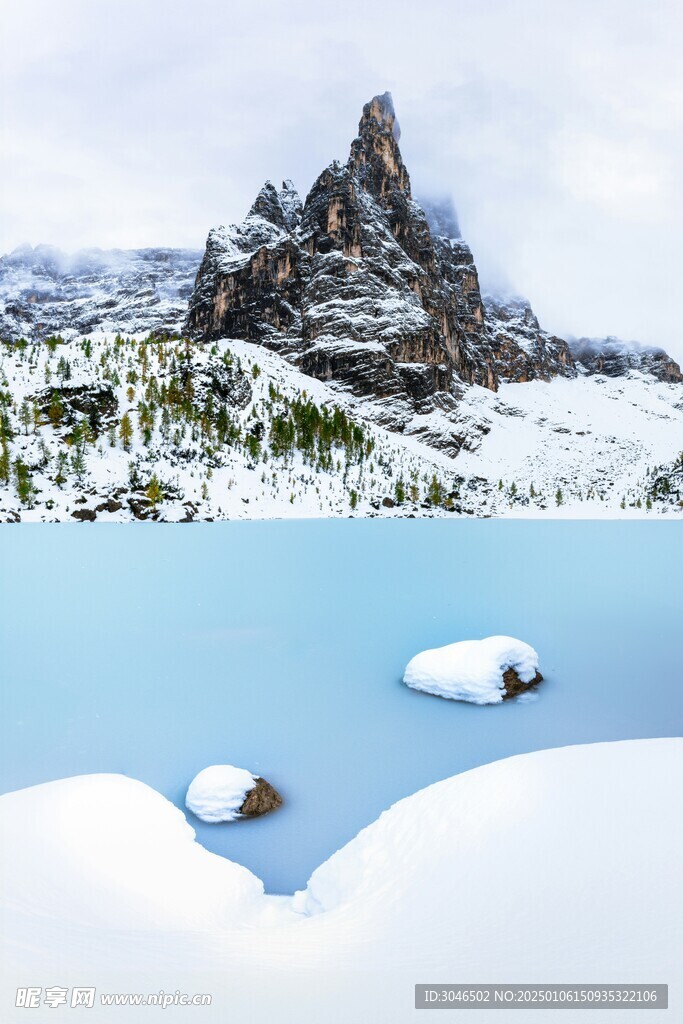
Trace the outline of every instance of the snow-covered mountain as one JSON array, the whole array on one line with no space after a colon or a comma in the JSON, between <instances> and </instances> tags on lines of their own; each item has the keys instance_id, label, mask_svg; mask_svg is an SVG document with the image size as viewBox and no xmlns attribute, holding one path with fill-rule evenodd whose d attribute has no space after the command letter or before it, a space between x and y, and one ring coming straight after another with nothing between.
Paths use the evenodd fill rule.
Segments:
<instances>
[{"instance_id":1,"label":"snow-covered mountain","mask_svg":"<svg viewBox=\"0 0 683 1024\"><path fill-rule=\"evenodd\" d=\"M132 250L112 250L90 249L67 254L51 246L41 245L33 248L27 244L0 258L0 338L17 341L21 338L37 340L58 334L67 339L88 334L95 330L146 332L157 329L173 330L182 324L202 254L194 250L159 248Z\"/></svg>"},{"instance_id":2,"label":"snow-covered mountain","mask_svg":"<svg viewBox=\"0 0 683 1024\"><path fill-rule=\"evenodd\" d=\"M573 345L543 330L526 299L482 295L473 254L461 237L454 211L445 203L429 203L425 211L412 197L410 179L400 153L398 124L389 93L366 103L347 163L334 162L321 173L302 205L289 181L279 192L267 181L241 226L212 230L190 302L187 329L193 336L207 340L228 336L258 342L286 354L304 373L339 384L347 393L365 399L367 414L394 430L411 434L429 413L440 426L426 431L428 442L455 455L460 450L459 411L465 385L477 384L495 392L504 382L542 380L600 372L620 375L634 368L675 383L683 380L678 366L664 353L628 347L611 339Z\"/></svg>"},{"instance_id":3,"label":"snow-covered mountain","mask_svg":"<svg viewBox=\"0 0 683 1024\"><path fill-rule=\"evenodd\" d=\"M211 230L203 256L192 250L85 251L69 257L50 247L24 248L0 259L0 405L0 519L153 518L170 519L320 515L613 515L676 513L681 509L680 455L683 448L683 375L666 352L613 339L562 339L544 331L526 298L482 294L473 254L461 236L451 203L430 201L423 207L413 200L391 97L386 93L366 104L348 161L324 169L302 204L291 182L263 186L243 223Z\"/></svg>"}]
</instances>

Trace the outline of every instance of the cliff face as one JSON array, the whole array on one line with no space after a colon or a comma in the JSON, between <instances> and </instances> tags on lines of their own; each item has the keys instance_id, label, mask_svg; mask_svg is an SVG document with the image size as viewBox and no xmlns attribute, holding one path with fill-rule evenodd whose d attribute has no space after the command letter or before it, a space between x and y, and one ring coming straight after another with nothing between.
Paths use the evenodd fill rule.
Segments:
<instances>
[{"instance_id":1,"label":"cliff face","mask_svg":"<svg viewBox=\"0 0 683 1024\"><path fill-rule=\"evenodd\" d=\"M575 374L573 357L567 342L543 331L528 301L520 297L486 296L484 300L489 339L498 378L505 381L526 382L535 379L549 380L558 375L570 376Z\"/></svg>"},{"instance_id":2,"label":"cliff face","mask_svg":"<svg viewBox=\"0 0 683 1024\"><path fill-rule=\"evenodd\" d=\"M393 429L403 430L417 416L436 411L457 422L457 400L462 383L478 384L495 391L502 381L527 381L577 373L569 345L543 331L526 300L482 298L471 250L460 237L454 212L442 203L428 204L428 213L412 198L410 178L399 149L400 134L390 94L386 93L366 104L346 164L334 162L320 174L302 206L289 181L279 191L266 182L242 225L212 230L190 302L186 327L191 334L206 339L230 337L256 341L283 352L307 374L335 382L356 395L373 400L374 415ZM457 451L457 432L433 442Z\"/></svg>"}]
</instances>

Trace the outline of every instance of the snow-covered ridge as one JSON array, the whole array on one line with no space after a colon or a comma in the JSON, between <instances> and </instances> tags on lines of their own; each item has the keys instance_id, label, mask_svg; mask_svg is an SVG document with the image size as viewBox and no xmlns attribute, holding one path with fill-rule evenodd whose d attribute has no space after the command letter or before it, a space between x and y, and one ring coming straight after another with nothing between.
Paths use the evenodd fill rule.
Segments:
<instances>
[{"instance_id":1,"label":"snow-covered ridge","mask_svg":"<svg viewBox=\"0 0 683 1024\"><path fill-rule=\"evenodd\" d=\"M320 1019L320 996L335 992L329 1020L367 1019L368 995L358 980L370 971L381 992L384 1012L397 1021L412 1020L411 984L428 977L461 981L493 974L505 981L529 975L567 982L658 976L673 986L681 981L683 901L678 880L683 821L672 811L671 796L683 787L683 739L657 739L568 747L512 757L439 782L397 803L312 873L306 889L290 897L265 896L260 881L249 871L200 848L182 813L144 784L118 775L84 776L38 786L0 797L0 911L11 945L3 960L12 982L59 962L59 984L81 984L84 969L112 976L144 965L147 976L176 978L170 990L207 991L198 980L211 975L216 1020L229 1004L236 1019L265 1020L276 1003L290 1008L277 1018L299 1024Z\"/></svg>"},{"instance_id":2,"label":"snow-covered ridge","mask_svg":"<svg viewBox=\"0 0 683 1024\"><path fill-rule=\"evenodd\" d=\"M189 249L153 248L130 250L88 249L69 254L51 246L41 245L35 247L23 246L0 258L0 340L16 340L22 337L35 341L56 334L70 339L96 330L137 332L158 329L172 330L182 323L201 258L201 252Z\"/></svg>"}]
</instances>

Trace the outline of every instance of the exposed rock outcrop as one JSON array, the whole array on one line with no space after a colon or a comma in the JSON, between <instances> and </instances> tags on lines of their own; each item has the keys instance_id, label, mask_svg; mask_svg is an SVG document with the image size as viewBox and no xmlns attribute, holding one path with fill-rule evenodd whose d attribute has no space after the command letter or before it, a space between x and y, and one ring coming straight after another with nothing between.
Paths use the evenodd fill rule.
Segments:
<instances>
[{"instance_id":1,"label":"exposed rock outcrop","mask_svg":"<svg viewBox=\"0 0 683 1024\"><path fill-rule=\"evenodd\" d=\"M273 811L282 805L283 801L280 795L271 784L261 777L257 777L255 787L248 792L243 803L239 809L239 814L244 817L257 817Z\"/></svg>"},{"instance_id":2,"label":"exposed rock outcrop","mask_svg":"<svg viewBox=\"0 0 683 1024\"><path fill-rule=\"evenodd\" d=\"M505 690L503 699L510 699L534 687L543 681L543 675L538 671L533 679L529 682L523 682L514 668L508 668L503 673L503 679L505 686Z\"/></svg>"},{"instance_id":3,"label":"exposed rock outcrop","mask_svg":"<svg viewBox=\"0 0 683 1024\"><path fill-rule=\"evenodd\" d=\"M95 384L79 385L61 384L43 391L33 399L44 416L49 416L56 403L61 409L60 415L66 425L72 425L84 416L88 418L91 428L97 434L118 415L118 401L112 387L99 383Z\"/></svg>"}]
</instances>

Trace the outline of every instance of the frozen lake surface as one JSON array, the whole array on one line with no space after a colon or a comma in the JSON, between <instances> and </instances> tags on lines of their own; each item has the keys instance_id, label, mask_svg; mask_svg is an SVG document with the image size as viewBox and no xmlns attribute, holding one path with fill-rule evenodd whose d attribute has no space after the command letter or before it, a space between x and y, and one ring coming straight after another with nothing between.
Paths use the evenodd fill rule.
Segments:
<instances>
[{"instance_id":1,"label":"frozen lake surface","mask_svg":"<svg viewBox=\"0 0 683 1024\"><path fill-rule=\"evenodd\" d=\"M2 678L0 728L0 790L6 791L76 774L115 771L143 780L182 807L187 786L198 770L215 763L237 764L267 778L284 797L285 807L262 819L222 825L207 825L188 815L203 845L251 868L273 893L302 888L313 869L396 800L446 776L516 753L574 743L682 734L683 682L680 631L683 614L683 537L678 523L556 521L322 520L166 526L23 526L0 529ZM537 648L545 680L535 698L479 707L411 691L399 682L409 658L425 648L495 634L516 636Z\"/></svg>"}]
</instances>

